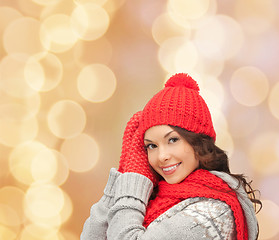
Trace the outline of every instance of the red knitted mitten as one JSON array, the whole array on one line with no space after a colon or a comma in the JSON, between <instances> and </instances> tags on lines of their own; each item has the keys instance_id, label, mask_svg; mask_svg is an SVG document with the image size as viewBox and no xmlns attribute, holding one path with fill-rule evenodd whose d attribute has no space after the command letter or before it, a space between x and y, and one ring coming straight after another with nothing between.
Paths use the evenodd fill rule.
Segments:
<instances>
[{"instance_id":1,"label":"red knitted mitten","mask_svg":"<svg viewBox=\"0 0 279 240\"><path fill-rule=\"evenodd\" d=\"M138 129L139 121L142 112L137 112L130 120L127 124L124 133L122 147L122 151L119 164L119 171L123 173L126 172L133 172L141 174L147 177L152 181L154 186L157 185L157 176L152 168L149 164L147 154L142 143L140 134Z\"/></svg>"},{"instance_id":2,"label":"red knitted mitten","mask_svg":"<svg viewBox=\"0 0 279 240\"><path fill-rule=\"evenodd\" d=\"M139 125L139 120L141 116L142 112L140 111L139 111L132 116L126 126L123 137L122 142L122 149L119 163L119 167L118 171L122 173L124 172L126 160L125 160L130 148L134 134L137 129Z\"/></svg>"}]
</instances>

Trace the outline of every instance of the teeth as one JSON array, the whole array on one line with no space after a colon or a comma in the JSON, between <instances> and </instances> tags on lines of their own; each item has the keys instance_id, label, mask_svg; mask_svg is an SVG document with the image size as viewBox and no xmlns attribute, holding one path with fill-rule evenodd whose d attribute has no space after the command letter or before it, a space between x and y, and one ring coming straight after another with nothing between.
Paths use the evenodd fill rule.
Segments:
<instances>
[{"instance_id":1,"label":"teeth","mask_svg":"<svg viewBox=\"0 0 279 240\"><path fill-rule=\"evenodd\" d=\"M180 163L179 163L175 165L167 168L163 168L163 171L167 172L168 171L175 169L179 164L180 166Z\"/></svg>"}]
</instances>

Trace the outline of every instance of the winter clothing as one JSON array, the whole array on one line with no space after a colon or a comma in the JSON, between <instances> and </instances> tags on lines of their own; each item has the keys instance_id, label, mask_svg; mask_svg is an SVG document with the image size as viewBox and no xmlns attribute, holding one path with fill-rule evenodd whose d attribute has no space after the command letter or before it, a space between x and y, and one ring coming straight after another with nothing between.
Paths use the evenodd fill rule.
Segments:
<instances>
[{"instance_id":1,"label":"winter clothing","mask_svg":"<svg viewBox=\"0 0 279 240\"><path fill-rule=\"evenodd\" d=\"M116 171L116 169L111 169L109 180L105 189L104 194L100 201L92 206L90 216L86 221L81 236L81 240L91 240L117 239L126 240L136 239L140 240L189 239L193 240L208 239L236 239L237 234L234 213L231 207L225 202L218 199L203 197L190 197L181 201L177 204L171 207L150 223L146 229L143 225L143 223L149 196L153 190L152 182L144 176L136 173L126 173L122 174ZM248 231L248 240L255 240L257 235L258 229L253 206L247 195L242 187L237 188L238 185L236 180L226 173L212 171L211 173L223 179L234 190L244 212L246 219ZM205 178L201 184L211 184ZM190 183L194 180L190 178ZM214 194L217 192L212 190ZM165 194L163 190L162 194Z\"/></svg>"},{"instance_id":2,"label":"winter clothing","mask_svg":"<svg viewBox=\"0 0 279 240\"><path fill-rule=\"evenodd\" d=\"M215 199L220 200L224 202L230 207L232 211L234 216L237 235L237 239L247 239L247 227L241 206L238 200L235 192L231 190L227 184L220 178L217 177L206 170L198 169L192 173L179 184L169 184L165 181L160 181L159 186L159 191L156 198L148 203L147 210L144 221L143 225L147 226L164 212L168 209L177 204L183 199L198 197L202 197Z\"/></svg>"},{"instance_id":3,"label":"winter clothing","mask_svg":"<svg viewBox=\"0 0 279 240\"><path fill-rule=\"evenodd\" d=\"M204 100L199 94L199 88L196 82L188 74L180 73L174 75L166 82L165 87L149 100L149 101L143 109L142 118L139 126L142 137L146 130L155 125L168 125L177 126L196 133L202 133L211 137L215 140L216 136L211 117L208 107Z\"/></svg>"},{"instance_id":4,"label":"winter clothing","mask_svg":"<svg viewBox=\"0 0 279 240\"><path fill-rule=\"evenodd\" d=\"M153 170L148 163L148 159L147 154L141 142L140 135L138 127L139 123L139 119L141 118L142 112L140 111L134 114L127 124L124 132L123 139L122 150L120 158L119 169L122 172L132 172L139 173L149 178L153 182L154 186L157 184L157 177Z\"/></svg>"},{"instance_id":5,"label":"winter clothing","mask_svg":"<svg viewBox=\"0 0 279 240\"><path fill-rule=\"evenodd\" d=\"M86 221L81 236L81 240L97 240L112 239L127 240L136 239L140 240L189 239L193 240L208 239L219 239L256 240L258 228L253 206L245 191L236 179L224 172L210 171L199 169L192 172L181 183L169 184L163 180L158 183L158 178L149 165L147 155L143 147L143 136L147 129L157 125L168 125L177 126L198 134L201 133L209 136L215 141L216 135L209 110L203 99L199 94L199 88L197 84L189 75L183 73L172 76L166 83L164 88L151 99L142 111L135 114L130 120L125 129L119 166L119 172L112 168L103 196L100 201L92 206L90 216ZM158 192L155 199L150 200L153 188L158 184Z\"/></svg>"}]
</instances>

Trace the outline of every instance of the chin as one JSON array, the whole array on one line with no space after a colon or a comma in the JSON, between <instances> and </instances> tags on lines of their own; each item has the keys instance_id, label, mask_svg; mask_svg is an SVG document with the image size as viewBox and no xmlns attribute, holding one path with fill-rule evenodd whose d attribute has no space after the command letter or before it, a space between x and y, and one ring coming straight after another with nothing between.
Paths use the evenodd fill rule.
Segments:
<instances>
[{"instance_id":1,"label":"chin","mask_svg":"<svg viewBox=\"0 0 279 240\"><path fill-rule=\"evenodd\" d=\"M177 184L183 181L183 178L182 180L180 179L165 179L165 181L169 184Z\"/></svg>"}]
</instances>

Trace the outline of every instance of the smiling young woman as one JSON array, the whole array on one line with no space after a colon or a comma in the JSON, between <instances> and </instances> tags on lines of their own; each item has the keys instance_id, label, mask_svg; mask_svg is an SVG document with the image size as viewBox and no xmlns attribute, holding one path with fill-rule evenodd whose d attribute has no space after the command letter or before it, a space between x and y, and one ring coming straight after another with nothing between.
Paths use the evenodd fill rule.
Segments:
<instances>
[{"instance_id":1,"label":"smiling young woman","mask_svg":"<svg viewBox=\"0 0 279 240\"><path fill-rule=\"evenodd\" d=\"M222 239L253 240L258 238L258 226L253 203L262 205L260 201L255 198L254 191L242 174L234 174L230 173L226 152L215 145L216 135L209 110L205 102L199 93L199 88L197 84L189 75L181 73L173 76L167 81L164 88L153 97L146 105L143 110L136 113L127 124L123 137L122 150L118 170L112 168L102 199L91 207L90 217L86 220L81 236L81 240L98 239L136 239L140 240L167 239Z\"/></svg>"},{"instance_id":2,"label":"smiling young woman","mask_svg":"<svg viewBox=\"0 0 279 240\"><path fill-rule=\"evenodd\" d=\"M163 177L166 182L172 184L178 183L182 181L193 171L198 168L200 162L196 159L193 147L183 138L174 130L168 125L158 125L150 128L145 132L144 141L148 156L148 161L151 166L159 175Z\"/></svg>"}]
</instances>

